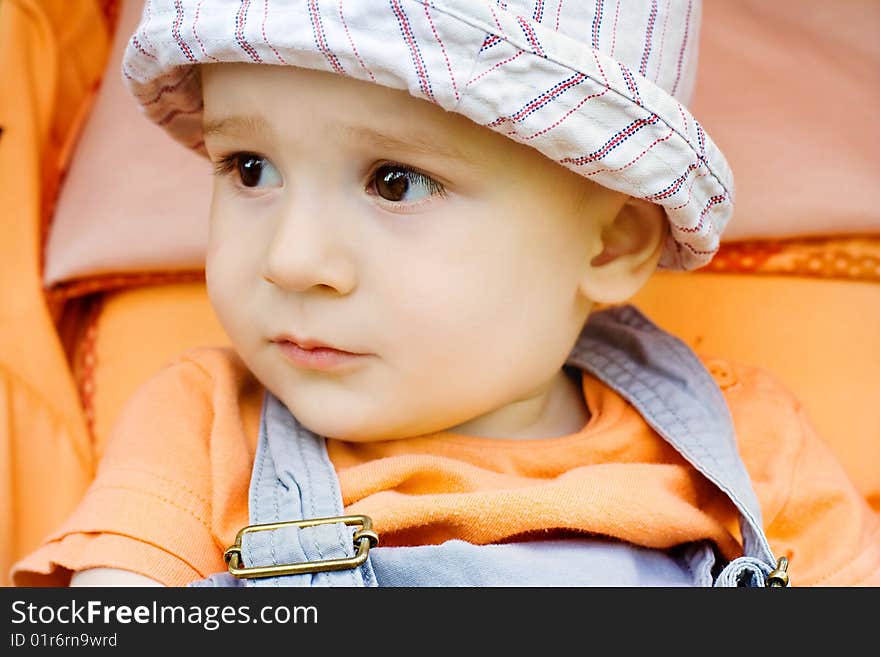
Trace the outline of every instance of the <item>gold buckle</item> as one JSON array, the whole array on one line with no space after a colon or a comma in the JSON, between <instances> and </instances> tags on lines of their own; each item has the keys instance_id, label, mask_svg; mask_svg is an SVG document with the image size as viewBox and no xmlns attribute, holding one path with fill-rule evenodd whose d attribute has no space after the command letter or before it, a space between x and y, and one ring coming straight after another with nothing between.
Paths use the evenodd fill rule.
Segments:
<instances>
[{"instance_id":1,"label":"gold buckle","mask_svg":"<svg viewBox=\"0 0 880 657\"><path fill-rule=\"evenodd\" d=\"M785 557L780 557L777 563L777 567L768 574L766 581L766 587L787 587L789 583L789 577L787 572L788 568L788 559Z\"/></svg>"},{"instance_id":2,"label":"gold buckle","mask_svg":"<svg viewBox=\"0 0 880 657\"><path fill-rule=\"evenodd\" d=\"M228 566L229 573L238 578L254 578L340 570L356 568L365 562L370 548L378 545L378 535L372 529L372 521L370 517L362 515L331 517L288 521L247 526L237 533L234 545L225 550L224 559ZM353 557L267 566L247 567L243 565L241 555L242 538L247 533L279 529L287 527L298 527L302 528L341 522L351 526L361 526L353 535L353 544L358 550Z\"/></svg>"}]
</instances>

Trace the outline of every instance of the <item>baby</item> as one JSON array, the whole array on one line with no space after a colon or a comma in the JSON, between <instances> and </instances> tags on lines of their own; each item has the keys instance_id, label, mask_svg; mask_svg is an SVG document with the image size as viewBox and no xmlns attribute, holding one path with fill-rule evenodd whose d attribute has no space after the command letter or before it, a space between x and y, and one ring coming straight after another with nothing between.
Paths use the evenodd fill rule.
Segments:
<instances>
[{"instance_id":1,"label":"baby","mask_svg":"<svg viewBox=\"0 0 880 657\"><path fill-rule=\"evenodd\" d=\"M450 585L742 585L880 584L879 521L812 429L801 406L765 372L720 360L730 377L719 388L700 357L626 303L659 267L690 271L710 261L733 208L733 180L722 155L685 107L695 75L700 3L693 0L556 3L472 0L251 3L237 0L151 0L125 54L124 73L143 111L179 141L209 158L215 169L206 270L207 294L234 348L202 347L184 353L143 385L122 411L93 484L69 521L12 570L16 584L445 586Z\"/></svg>"}]
</instances>

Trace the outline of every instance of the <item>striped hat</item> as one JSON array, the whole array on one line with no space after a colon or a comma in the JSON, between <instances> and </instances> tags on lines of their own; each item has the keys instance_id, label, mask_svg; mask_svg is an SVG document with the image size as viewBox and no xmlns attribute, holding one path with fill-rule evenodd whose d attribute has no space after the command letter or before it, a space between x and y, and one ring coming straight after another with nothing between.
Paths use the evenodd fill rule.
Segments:
<instances>
[{"instance_id":1,"label":"striped hat","mask_svg":"<svg viewBox=\"0 0 880 657\"><path fill-rule=\"evenodd\" d=\"M204 155L200 63L241 62L297 66L336 73L406 91L537 150L568 169L607 187L663 206L671 226L659 267L688 271L708 263L718 249L721 234L733 211L733 176L723 155L686 108L695 82L701 4L698 0L146 0L140 23L128 43L122 65L125 82L145 114L184 145Z\"/></svg>"}]
</instances>

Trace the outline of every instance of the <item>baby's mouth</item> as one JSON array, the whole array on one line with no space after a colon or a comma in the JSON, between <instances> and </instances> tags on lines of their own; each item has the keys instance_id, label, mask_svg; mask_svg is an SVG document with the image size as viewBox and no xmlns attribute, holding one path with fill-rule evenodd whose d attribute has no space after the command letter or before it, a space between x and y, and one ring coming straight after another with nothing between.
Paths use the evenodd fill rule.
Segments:
<instances>
[{"instance_id":1,"label":"baby's mouth","mask_svg":"<svg viewBox=\"0 0 880 657\"><path fill-rule=\"evenodd\" d=\"M349 364L367 355L340 349L313 339L298 339L285 335L276 337L272 340L287 359L296 366L304 369L319 370L329 370Z\"/></svg>"}]
</instances>

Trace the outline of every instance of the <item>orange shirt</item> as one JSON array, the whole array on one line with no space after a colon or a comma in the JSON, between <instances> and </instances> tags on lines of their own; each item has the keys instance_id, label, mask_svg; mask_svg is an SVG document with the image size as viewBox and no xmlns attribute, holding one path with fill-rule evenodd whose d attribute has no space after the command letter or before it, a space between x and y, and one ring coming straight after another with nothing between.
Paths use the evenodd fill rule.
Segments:
<instances>
[{"instance_id":1,"label":"orange shirt","mask_svg":"<svg viewBox=\"0 0 880 657\"><path fill-rule=\"evenodd\" d=\"M737 514L731 502L647 425L631 404L586 372L581 379L590 420L580 431L564 437L525 440L472 437L443 432L419 437L362 444L327 440L328 452L338 476L346 512L371 515L382 545L436 544L451 538L487 543L572 532L602 534L649 547L666 548L688 541L711 539L728 559L741 554ZM11 574L16 585L64 585L73 571L103 566L131 570L176 587L225 569L222 554L248 520L248 489L258 434L263 388L230 348L198 348L187 351L139 388L120 413L95 479L75 512L42 546L15 565ZM723 390L734 422L740 451L761 506L767 535L775 554L788 557L794 585L880 585L880 521L812 428L800 404L765 371L717 359L703 359Z\"/></svg>"}]
</instances>

